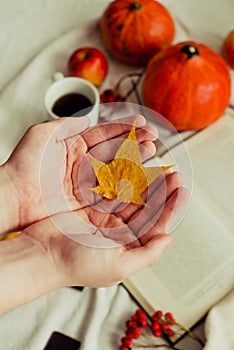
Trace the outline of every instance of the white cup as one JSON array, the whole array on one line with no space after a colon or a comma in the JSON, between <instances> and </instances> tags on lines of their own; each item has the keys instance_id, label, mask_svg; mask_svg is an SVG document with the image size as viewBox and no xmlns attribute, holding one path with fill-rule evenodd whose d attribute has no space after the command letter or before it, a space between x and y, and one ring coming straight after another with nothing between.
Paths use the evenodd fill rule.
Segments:
<instances>
[{"instance_id":1,"label":"white cup","mask_svg":"<svg viewBox=\"0 0 234 350\"><path fill-rule=\"evenodd\" d=\"M77 93L82 95L88 98L91 103L91 107L75 112L71 117L88 116L90 119L90 126L96 125L98 120L98 108L100 101L99 93L96 87L90 82L84 79L77 77L64 77L62 73L57 73L53 76L54 81L51 85L46 92L45 97L45 106L47 111L49 115L52 119L57 119L61 117L57 115L53 112L53 108L56 102L62 97L69 94Z\"/></svg>"}]
</instances>

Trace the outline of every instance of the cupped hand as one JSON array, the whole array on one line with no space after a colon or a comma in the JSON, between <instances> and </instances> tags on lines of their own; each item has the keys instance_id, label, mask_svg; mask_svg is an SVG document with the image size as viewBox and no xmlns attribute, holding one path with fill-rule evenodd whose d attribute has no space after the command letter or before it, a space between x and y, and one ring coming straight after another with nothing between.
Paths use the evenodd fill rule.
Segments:
<instances>
[{"instance_id":1,"label":"cupped hand","mask_svg":"<svg viewBox=\"0 0 234 350\"><path fill-rule=\"evenodd\" d=\"M114 285L127 278L138 270L157 261L163 252L170 245L171 236L166 234L173 221L186 207L189 197L188 191L181 186L181 179L178 173L174 172L155 180L150 188L149 201L153 206L147 208L133 204L129 204L115 212L105 213L99 208L84 207L72 213L80 218L79 226L73 225L71 213L58 214L53 217L45 219L26 228L23 233L43 247L55 271L54 276L57 280L57 285L63 286L74 285L100 287ZM97 227L93 232L92 227Z\"/></svg>"},{"instance_id":2,"label":"cupped hand","mask_svg":"<svg viewBox=\"0 0 234 350\"><path fill-rule=\"evenodd\" d=\"M163 172L141 195L143 200L147 205L139 205L112 200L107 200L89 189L95 185L96 178L91 165L89 154L104 162L112 160L121 144L126 138L134 121L136 125L136 133L143 162L155 154L155 140L158 134L153 126L147 125L142 115L88 128L88 118L62 118L56 121L31 127L26 133L7 162L1 168L1 180L5 185L1 187L2 202L11 197L10 205L11 209L8 214L4 232L9 228L21 228L22 234L13 240L2 242L1 249L3 270L2 275L3 285L7 291L12 291L0 311L5 312L11 308L32 300L58 287L78 285L97 287L102 287L117 284L145 266L155 263L171 242L171 237L167 234L174 221L186 208L190 194L182 185L181 176L176 172ZM13 290L15 285L20 286L17 290L17 298ZM17 272L9 275L9 263L11 272L13 267Z\"/></svg>"},{"instance_id":3,"label":"cupped hand","mask_svg":"<svg viewBox=\"0 0 234 350\"><path fill-rule=\"evenodd\" d=\"M15 149L10 158L3 167L14 189L11 195L16 197L18 205L15 211L18 218L17 228L23 228L46 217L60 213L80 209L88 205L96 199L90 198L91 192L87 195L88 199L84 198L80 189L79 178L79 174L83 174L83 178L89 180L89 175L86 176L84 161L87 157L88 152L96 148L96 154L101 154L104 159L108 159L113 153L113 148L108 146L107 142L111 140L116 143L116 139L123 140L131 129L132 123L136 120L136 129L138 141L151 155L156 151L152 141L156 139L157 133L154 127L146 126L146 120L141 116L137 116L89 128L89 121L87 117L73 118L61 118L58 120L32 126L26 133ZM143 158L146 157L143 150ZM82 165L82 172L79 170Z\"/></svg>"}]
</instances>

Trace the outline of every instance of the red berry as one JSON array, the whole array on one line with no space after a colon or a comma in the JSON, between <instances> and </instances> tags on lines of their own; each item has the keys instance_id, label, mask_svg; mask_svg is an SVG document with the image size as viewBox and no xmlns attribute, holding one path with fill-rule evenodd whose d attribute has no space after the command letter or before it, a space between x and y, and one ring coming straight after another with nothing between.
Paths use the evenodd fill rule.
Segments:
<instances>
[{"instance_id":1,"label":"red berry","mask_svg":"<svg viewBox=\"0 0 234 350\"><path fill-rule=\"evenodd\" d=\"M161 327L163 331L167 331L169 329L169 325L167 323L163 323L162 322Z\"/></svg>"},{"instance_id":2,"label":"red berry","mask_svg":"<svg viewBox=\"0 0 234 350\"><path fill-rule=\"evenodd\" d=\"M156 337L160 337L162 335L161 330L155 330L154 332L153 330L153 335Z\"/></svg>"},{"instance_id":3,"label":"red berry","mask_svg":"<svg viewBox=\"0 0 234 350\"><path fill-rule=\"evenodd\" d=\"M138 321L138 315L136 314L134 314L131 319L133 321Z\"/></svg>"},{"instance_id":4,"label":"red berry","mask_svg":"<svg viewBox=\"0 0 234 350\"><path fill-rule=\"evenodd\" d=\"M140 338L141 333L141 329L139 328L135 328L131 330L131 334L134 339L138 338L139 336Z\"/></svg>"},{"instance_id":5,"label":"red berry","mask_svg":"<svg viewBox=\"0 0 234 350\"><path fill-rule=\"evenodd\" d=\"M172 324L175 323L175 320L172 314L173 313L167 312L165 315L165 319L170 323Z\"/></svg>"},{"instance_id":6,"label":"red berry","mask_svg":"<svg viewBox=\"0 0 234 350\"><path fill-rule=\"evenodd\" d=\"M107 89L105 90L104 90L103 94L107 97L114 96L113 90L111 89Z\"/></svg>"},{"instance_id":7,"label":"red berry","mask_svg":"<svg viewBox=\"0 0 234 350\"><path fill-rule=\"evenodd\" d=\"M126 329L125 335L130 338L133 338L133 335L132 330L134 329L128 329L127 331Z\"/></svg>"},{"instance_id":8,"label":"red berry","mask_svg":"<svg viewBox=\"0 0 234 350\"><path fill-rule=\"evenodd\" d=\"M138 309L135 314L139 316L141 318L146 318L147 316L145 312L146 311L141 310L143 309Z\"/></svg>"},{"instance_id":9,"label":"red berry","mask_svg":"<svg viewBox=\"0 0 234 350\"><path fill-rule=\"evenodd\" d=\"M113 90L109 89L108 89L104 91L100 94L100 98L102 103L113 102L115 101L115 98Z\"/></svg>"},{"instance_id":10,"label":"red berry","mask_svg":"<svg viewBox=\"0 0 234 350\"><path fill-rule=\"evenodd\" d=\"M160 310L159 310L155 312L155 316L158 318L161 318L163 316L163 312Z\"/></svg>"},{"instance_id":11,"label":"red berry","mask_svg":"<svg viewBox=\"0 0 234 350\"><path fill-rule=\"evenodd\" d=\"M169 328L167 332L167 334L169 337L173 337L175 334L174 330L173 330Z\"/></svg>"},{"instance_id":12,"label":"red berry","mask_svg":"<svg viewBox=\"0 0 234 350\"><path fill-rule=\"evenodd\" d=\"M105 96L101 95L100 94L100 99L101 103L106 103L106 99Z\"/></svg>"},{"instance_id":13,"label":"red berry","mask_svg":"<svg viewBox=\"0 0 234 350\"><path fill-rule=\"evenodd\" d=\"M152 321L158 321L158 318L155 314L151 316Z\"/></svg>"},{"instance_id":14,"label":"red berry","mask_svg":"<svg viewBox=\"0 0 234 350\"><path fill-rule=\"evenodd\" d=\"M104 94L100 94L100 99L102 103L106 103L107 101L107 99L105 95Z\"/></svg>"},{"instance_id":15,"label":"red berry","mask_svg":"<svg viewBox=\"0 0 234 350\"><path fill-rule=\"evenodd\" d=\"M107 102L111 103L114 102L115 102L115 97L114 96L110 96L109 98L108 96Z\"/></svg>"},{"instance_id":16,"label":"red berry","mask_svg":"<svg viewBox=\"0 0 234 350\"><path fill-rule=\"evenodd\" d=\"M122 345L129 347L132 345L132 338L125 336L127 337L124 337L121 339Z\"/></svg>"},{"instance_id":17,"label":"red berry","mask_svg":"<svg viewBox=\"0 0 234 350\"><path fill-rule=\"evenodd\" d=\"M117 95L115 98L115 102L124 102L125 101L124 97L120 96L121 95Z\"/></svg>"},{"instance_id":18,"label":"red berry","mask_svg":"<svg viewBox=\"0 0 234 350\"><path fill-rule=\"evenodd\" d=\"M147 320L143 319L139 321L138 320L137 324L139 327L144 328L148 326Z\"/></svg>"},{"instance_id":19,"label":"red berry","mask_svg":"<svg viewBox=\"0 0 234 350\"><path fill-rule=\"evenodd\" d=\"M129 320L126 322L126 326L128 330L129 329L134 328L138 326L138 323L135 321Z\"/></svg>"},{"instance_id":20,"label":"red berry","mask_svg":"<svg viewBox=\"0 0 234 350\"><path fill-rule=\"evenodd\" d=\"M151 326L151 328L154 332L154 330L157 331L155 330L160 330L161 327L159 322L158 321L154 321Z\"/></svg>"},{"instance_id":21,"label":"red berry","mask_svg":"<svg viewBox=\"0 0 234 350\"><path fill-rule=\"evenodd\" d=\"M127 320L125 323L125 324L127 328L130 327L131 327L131 323L132 321L131 320Z\"/></svg>"}]
</instances>

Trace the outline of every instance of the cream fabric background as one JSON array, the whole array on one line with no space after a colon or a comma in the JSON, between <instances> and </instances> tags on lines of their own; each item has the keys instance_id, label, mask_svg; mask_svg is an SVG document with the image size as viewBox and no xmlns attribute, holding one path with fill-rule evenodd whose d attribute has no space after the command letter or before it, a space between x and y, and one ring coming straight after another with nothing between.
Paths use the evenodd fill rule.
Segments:
<instances>
[{"instance_id":1,"label":"cream fabric background","mask_svg":"<svg viewBox=\"0 0 234 350\"><path fill-rule=\"evenodd\" d=\"M0 164L5 161L28 126L46 119L46 115L43 102L45 91L50 84L52 75L57 71L66 72L65 63L69 55L75 48L89 44L102 48L97 25L98 19L109 0L34 0L8 1L0 0L0 47L1 51L0 74ZM122 287L113 287L95 290L87 288L81 293L69 288L61 289L7 314L0 318L0 350L42 350L52 331L56 330L61 331L82 341L82 350L101 350L117 349L119 339L123 333L124 322L136 307ZM161 2L168 7L176 22L177 33L174 42L190 39L205 43L219 52L224 37L234 26L234 0L166 0ZM206 331L208 338L205 350L234 350L234 341L232 326L234 321L232 312L234 296L230 294L227 299L212 310L206 323ZM109 58L110 72L103 88L111 86L120 74L130 70L136 70ZM200 349L191 344L186 349L195 350ZM231 102L234 104L234 93Z\"/></svg>"}]
</instances>

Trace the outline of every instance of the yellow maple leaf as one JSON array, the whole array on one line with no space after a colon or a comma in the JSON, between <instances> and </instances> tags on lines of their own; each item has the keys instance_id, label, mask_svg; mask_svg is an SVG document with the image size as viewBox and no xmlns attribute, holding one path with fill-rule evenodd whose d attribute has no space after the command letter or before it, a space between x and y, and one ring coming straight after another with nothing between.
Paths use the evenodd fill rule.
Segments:
<instances>
[{"instance_id":1,"label":"yellow maple leaf","mask_svg":"<svg viewBox=\"0 0 234 350\"><path fill-rule=\"evenodd\" d=\"M142 165L140 151L136 137L135 124L133 124L130 132L126 140L125 139L117 152L114 159L108 163L104 163L89 154L95 174L99 183L96 187L91 189L106 198L111 199L117 199L123 202L143 205L147 204L142 200L141 195L154 180L164 171L170 168L172 166L152 167L143 167Z\"/></svg>"},{"instance_id":2,"label":"yellow maple leaf","mask_svg":"<svg viewBox=\"0 0 234 350\"><path fill-rule=\"evenodd\" d=\"M11 232L4 235L0 238L0 241L3 240L1 241L13 238L21 234L21 232L19 231L14 231L16 232Z\"/></svg>"}]
</instances>

